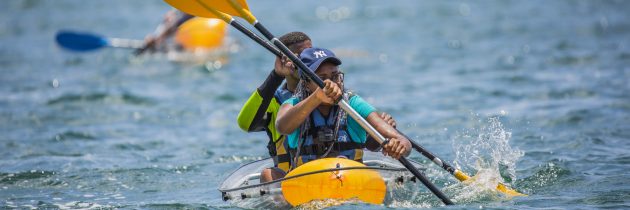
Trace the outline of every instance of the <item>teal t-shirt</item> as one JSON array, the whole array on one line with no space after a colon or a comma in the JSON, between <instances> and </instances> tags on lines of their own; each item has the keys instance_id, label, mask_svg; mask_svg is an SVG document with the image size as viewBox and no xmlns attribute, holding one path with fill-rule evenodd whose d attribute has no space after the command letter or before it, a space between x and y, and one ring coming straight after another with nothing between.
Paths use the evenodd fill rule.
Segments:
<instances>
[{"instance_id":1,"label":"teal t-shirt","mask_svg":"<svg viewBox=\"0 0 630 210\"><path fill-rule=\"evenodd\" d=\"M348 102L351 107L356 111L365 119L373 112L377 110L358 95L353 95ZM365 143L367 136L366 131L355 120L348 116L347 126L350 137L354 141L358 143ZM288 135L288 144L290 148L297 148L300 129L299 127L292 132L292 133ZM282 104L288 104L295 105L299 102L299 98L291 97Z\"/></svg>"}]
</instances>

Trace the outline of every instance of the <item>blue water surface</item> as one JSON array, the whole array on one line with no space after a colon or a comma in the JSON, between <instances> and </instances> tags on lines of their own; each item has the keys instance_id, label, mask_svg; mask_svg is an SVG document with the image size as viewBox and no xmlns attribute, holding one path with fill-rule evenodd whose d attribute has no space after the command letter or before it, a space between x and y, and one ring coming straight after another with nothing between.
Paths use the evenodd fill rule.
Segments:
<instances>
[{"instance_id":1,"label":"blue water surface","mask_svg":"<svg viewBox=\"0 0 630 210\"><path fill-rule=\"evenodd\" d=\"M504 182L531 196L509 199L465 195L452 187L458 182L416 153L411 158L426 163L428 175L459 204L452 208L551 209L630 208L630 11L630 2L621 0L495 1L274 1L250 1L250 9L269 30L277 35L296 30L307 32L317 46L334 49L342 60L347 86L378 108L393 115L403 131L429 150L471 174L475 174L486 163L498 163ZM170 61L163 56L135 58L128 49L105 49L88 53L74 53L61 49L54 41L54 33L64 29L86 31L110 37L141 39L154 30L170 7L161 1L0 0L0 208L128 208L132 209L179 208L241 208L236 204L223 202L217 188L224 177L241 164L266 157L266 134L241 132L236 123L236 117L243 103L273 68L274 56L233 29L228 32L242 48L219 68ZM409 195L388 208L445 208L419 184L420 195ZM364 204L345 204L338 209L383 208Z\"/></svg>"}]
</instances>

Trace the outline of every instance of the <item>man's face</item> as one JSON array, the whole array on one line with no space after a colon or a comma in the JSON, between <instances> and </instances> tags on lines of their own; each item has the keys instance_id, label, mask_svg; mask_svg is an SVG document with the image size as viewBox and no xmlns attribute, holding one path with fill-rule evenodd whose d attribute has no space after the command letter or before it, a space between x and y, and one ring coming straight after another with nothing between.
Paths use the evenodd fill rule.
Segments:
<instances>
[{"instance_id":1,"label":"man's face","mask_svg":"<svg viewBox=\"0 0 630 210\"><path fill-rule=\"evenodd\" d=\"M342 73L339 71L338 66L330 62L323 62L318 68L315 73L320 79L325 80L330 80L336 83L341 88L343 88L342 83L343 85L342 77L343 79ZM314 92L318 87L315 83L311 81L309 84L308 88L309 88L311 92ZM333 105L331 104L326 104L329 105Z\"/></svg>"},{"instance_id":2,"label":"man's face","mask_svg":"<svg viewBox=\"0 0 630 210\"><path fill-rule=\"evenodd\" d=\"M315 73L320 79L325 80L330 80L335 82L339 84L340 83L339 78L340 72L337 65L336 65L331 62L323 62L318 68Z\"/></svg>"}]
</instances>

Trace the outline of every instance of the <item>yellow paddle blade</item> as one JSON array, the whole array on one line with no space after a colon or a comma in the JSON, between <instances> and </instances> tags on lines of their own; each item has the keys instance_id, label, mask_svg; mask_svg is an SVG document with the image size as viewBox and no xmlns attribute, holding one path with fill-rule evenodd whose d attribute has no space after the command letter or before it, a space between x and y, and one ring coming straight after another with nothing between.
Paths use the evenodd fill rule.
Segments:
<instances>
[{"instance_id":1,"label":"yellow paddle blade","mask_svg":"<svg viewBox=\"0 0 630 210\"><path fill-rule=\"evenodd\" d=\"M233 3L229 0L163 0L168 4L177 9L186 13L196 16L210 18L218 18L228 22L232 19L231 15L237 16L241 16L242 11L238 11L232 7L232 4L237 5L240 9L238 10L244 10L248 11L248 7L245 0L237 0Z\"/></svg>"},{"instance_id":2,"label":"yellow paddle blade","mask_svg":"<svg viewBox=\"0 0 630 210\"><path fill-rule=\"evenodd\" d=\"M377 171L369 169L352 169L317 173L283 181L281 184L282 192L287 202L294 206L303 204L313 200L334 199L346 200L355 198L367 203L376 204L382 204L386 193L386 186L384 180ZM351 160L343 158L325 158L308 162L289 172L285 177L289 177L310 172L329 169L352 167L365 167L364 164Z\"/></svg>"},{"instance_id":3,"label":"yellow paddle blade","mask_svg":"<svg viewBox=\"0 0 630 210\"><path fill-rule=\"evenodd\" d=\"M467 180L470 179L470 176L469 176L463 172L459 170L455 170L454 175L458 180L462 182Z\"/></svg>"},{"instance_id":4,"label":"yellow paddle blade","mask_svg":"<svg viewBox=\"0 0 630 210\"><path fill-rule=\"evenodd\" d=\"M221 0L223 1L227 1L232 8L238 12L238 15L234 14L243 18L253 25L257 21L255 16L249 11L248 6L245 0ZM208 1L213 1L211 0L205 0ZM220 0L219 0L217 1L222 1Z\"/></svg>"},{"instance_id":5,"label":"yellow paddle blade","mask_svg":"<svg viewBox=\"0 0 630 210\"><path fill-rule=\"evenodd\" d=\"M209 18L218 18L215 14L209 11L198 3L197 2L196 0L164 0L166 3L179 10L188 14L195 16Z\"/></svg>"},{"instance_id":6,"label":"yellow paddle blade","mask_svg":"<svg viewBox=\"0 0 630 210\"><path fill-rule=\"evenodd\" d=\"M512 189L501 183L499 183L496 188L499 191L509 196L509 197L520 196L528 196L527 194L523 194Z\"/></svg>"},{"instance_id":7,"label":"yellow paddle blade","mask_svg":"<svg viewBox=\"0 0 630 210\"><path fill-rule=\"evenodd\" d=\"M510 197L517 196L528 196L528 195L520 193L516 191L501 183L499 183L496 188L498 191L503 193ZM462 182L467 180L470 179L470 176L459 170L456 170L453 175L459 180L462 181Z\"/></svg>"}]
</instances>

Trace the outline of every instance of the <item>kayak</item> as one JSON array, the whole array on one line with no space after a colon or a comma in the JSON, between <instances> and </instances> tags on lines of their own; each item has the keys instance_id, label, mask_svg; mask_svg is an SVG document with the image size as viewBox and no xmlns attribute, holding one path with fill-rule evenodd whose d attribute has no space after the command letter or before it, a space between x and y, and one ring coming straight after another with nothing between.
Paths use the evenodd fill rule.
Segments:
<instances>
[{"instance_id":1,"label":"kayak","mask_svg":"<svg viewBox=\"0 0 630 210\"><path fill-rule=\"evenodd\" d=\"M212 18L207 18L195 17L189 20L188 20L178 27L174 37L176 42L186 50L193 51L200 48L205 49L210 49L222 47L226 37L227 25L223 20Z\"/></svg>"},{"instance_id":2,"label":"kayak","mask_svg":"<svg viewBox=\"0 0 630 210\"><path fill-rule=\"evenodd\" d=\"M193 50L184 50L179 48L171 43L166 47L156 52L150 53L146 53L140 56L133 57L132 60L136 63L140 63L157 60L173 62L179 65L195 67L202 66L209 71L219 70L230 62L230 55L237 53L241 47L237 41L231 37L226 37L222 46L210 49L200 48Z\"/></svg>"},{"instance_id":3,"label":"kayak","mask_svg":"<svg viewBox=\"0 0 630 210\"><path fill-rule=\"evenodd\" d=\"M333 200L343 201L350 200L373 204L383 204L387 196L392 194L392 186L399 185L405 182L416 182L415 177L404 168L400 163L395 160L384 156L380 153L364 151L363 163L343 158L325 158L312 161L302 165L291 171L284 178L264 183L259 182L261 170L273 166L273 160L269 158L251 162L241 166L224 179L219 189L224 201L229 201L246 208L264 208L298 206L312 201ZM421 169L420 163L411 161L415 167Z\"/></svg>"},{"instance_id":4,"label":"kayak","mask_svg":"<svg viewBox=\"0 0 630 210\"><path fill-rule=\"evenodd\" d=\"M187 64L197 65L202 64L208 65L212 64L214 69L218 69L222 66L228 63L230 54L233 54L239 51L240 47L233 39L227 39L221 47L213 48L212 49L198 48L194 51L188 50L170 50L166 52L161 54L153 55L155 57L153 58L163 56L168 60L172 62Z\"/></svg>"},{"instance_id":5,"label":"kayak","mask_svg":"<svg viewBox=\"0 0 630 210\"><path fill-rule=\"evenodd\" d=\"M197 63L216 62L216 61L225 63L226 59L228 53L235 53L238 47L233 40L226 36L227 25L223 20L212 18L207 18L195 17L189 20L188 20L178 27L174 37L174 41L180 49L178 50L171 50L166 54L168 59L171 61L189 63Z\"/></svg>"},{"instance_id":6,"label":"kayak","mask_svg":"<svg viewBox=\"0 0 630 210\"><path fill-rule=\"evenodd\" d=\"M158 59L164 59L173 62L194 66L203 65L209 70L216 70L227 64L229 55L237 52L240 47L236 41L227 35L227 26L225 22L219 19L194 17L188 20L178 27L172 39L167 40L159 50L151 54L146 54L145 58Z\"/></svg>"}]
</instances>

